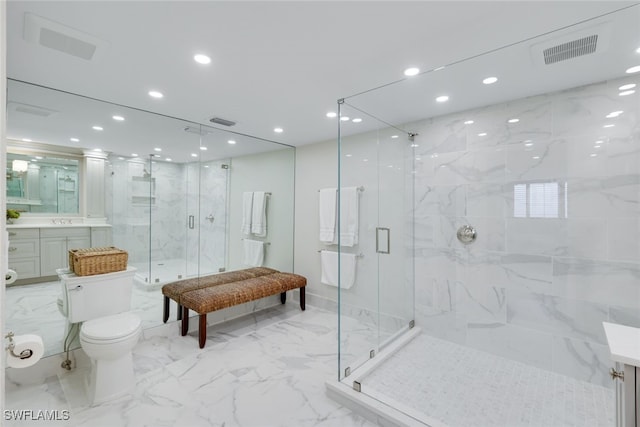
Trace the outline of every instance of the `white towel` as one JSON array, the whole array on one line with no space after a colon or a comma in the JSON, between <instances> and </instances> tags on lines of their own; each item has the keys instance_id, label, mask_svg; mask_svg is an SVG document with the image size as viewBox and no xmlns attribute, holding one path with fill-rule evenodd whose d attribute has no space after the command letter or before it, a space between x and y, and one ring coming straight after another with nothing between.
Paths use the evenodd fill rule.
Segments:
<instances>
[{"instance_id":1,"label":"white towel","mask_svg":"<svg viewBox=\"0 0 640 427\"><path fill-rule=\"evenodd\" d=\"M263 265L264 259L264 242L255 240L244 239L244 258L243 263L248 266L259 267Z\"/></svg>"},{"instance_id":2,"label":"white towel","mask_svg":"<svg viewBox=\"0 0 640 427\"><path fill-rule=\"evenodd\" d=\"M252 219L253 201L253 192L243 192L242 220L241 233L248 236L251 232Z\"/></svg>"},{"instance_id":3,"label":"white towel","mask_svg":"<svg viewBox=\"0 0 640 427\"><path fill-rule=\"evenodd\" d=\"M337 287L338 285L338 252L328 251L321 251L321 266L322 274L321 281L322 283ZM341 280L340 285L341 289L348 289L352 287L355 282L356 264L356 255L352 254L340 253L340 276Z\"/></svg>"},{"instance_id":4,"label":"white towel","mask_svg":"<svg viewBox=\"0 0 640 427\"><path fill-rule=\"evenodd\" d=\"M259 191L253 193L252 221L251 224L251 233L259 237L265 237L267 234L267 224L266 211L267 197L265 192Z\"/></svg>"},{"instance_id":5,"label":"white towel","mask_svg":"<svg viewBox=\"0 0 640 427\"><path fill-rule=\"evenodd\" d=\"M336 188L327 188L325 189L321 189L319 195L319 239L321 242L330 243L334 241L336 234L336 223L337 203Z\"/></svg>"},{"instance_id":6,"label":"white towel","mask_svg":"<svg viewBox=\"0 0 640 427\"><path fill-rule=\"evenodd\" d=\"M346 187L341 189L340 194L340 242L341 246L351 247L358 244L359 214L359 208L358 187ZM333 243L338 244L337 237L335 237Z\"/></svg>"}]
</instances>

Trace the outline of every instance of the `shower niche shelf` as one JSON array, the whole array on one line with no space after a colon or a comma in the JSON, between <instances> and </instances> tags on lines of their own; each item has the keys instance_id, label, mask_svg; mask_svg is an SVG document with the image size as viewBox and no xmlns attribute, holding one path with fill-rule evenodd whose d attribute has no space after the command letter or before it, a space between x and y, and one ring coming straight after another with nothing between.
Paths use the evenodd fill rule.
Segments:
<instances>
[{"instance_id":1,"label":"shower niche shelf","mask_svg":"<svg viewBox=\"0 0 640 427\"><path fill-rule=\"evenodd\" d=\"M155 193L156 183L155 178L147 177L143 176L143 177L135 176L131 177L130 194L130 198L132 205L139 206L143 206L154 205L156 201Z\"/></svg>"}]
</instances>

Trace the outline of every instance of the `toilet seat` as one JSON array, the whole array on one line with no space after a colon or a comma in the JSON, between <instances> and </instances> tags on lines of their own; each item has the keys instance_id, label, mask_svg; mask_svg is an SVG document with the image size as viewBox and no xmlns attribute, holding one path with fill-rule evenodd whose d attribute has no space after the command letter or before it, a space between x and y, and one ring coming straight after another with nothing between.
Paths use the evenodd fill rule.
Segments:
<instances>
[{"instance_id":1,"label":"toilet seat","mask_svg":"<svg viewBox=\"0 0 640 427\"><path fill-rule=\"evenodd\" d=\"M127 312L99 318L87 321L82 324L79 338L83 341L96 344L107 344L126 340L139 334L141 329L141 319L137 315Z\"/></svg>"}]
</instances>

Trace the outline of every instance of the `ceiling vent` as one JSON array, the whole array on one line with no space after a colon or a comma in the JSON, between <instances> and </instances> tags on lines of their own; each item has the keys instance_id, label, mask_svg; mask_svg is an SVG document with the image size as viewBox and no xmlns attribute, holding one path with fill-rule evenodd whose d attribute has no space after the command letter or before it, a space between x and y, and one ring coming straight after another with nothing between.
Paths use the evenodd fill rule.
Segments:
<instances>
[{"instance_id":1,"label":"ceiling vent","mask_svg":"<svg viewBox=\"0 0 640 427\"><path fill-rule=\"evenodd\" d=\"M213 123L221 125L231 127L229 126L233 126L237 123L235 122L217 117L214 117L208 120L212 123Z\"/></svg>"},{"instance_id":2,"label":"ceiling vent","mask_svg":"<svg viewBox=\"0 0 640 427\"><path fill-rule=\"evenodd\" d=\"M105 42L93 36L75 29L30 13L25 13L24 24L24 31L23 36L25 40L76 57L86 60L91 60L95 59L95 54L105 46Z\"/></svg>"},{"instance_id":3,"label":"ceiling vent","mask_svg":"<svg viewBox=\"0 0 640 427\"><path fill-rule=\"evenodd\" d=\"M9 102L7 105L7 109L10 111L14 111L20 113L28 114L40 117L45 118L57 113L57 111L37 106L26 104L14 102Z\"/></svg>"},{"instance_id":4,"label":"ceiling vent","mask_svg":"<svg viewBox=\"0 0 640 427\"><path fill-rule=\"evenodd\" d=\"M575 40L548 48L543 51L544 60L547 65L581 56L593 53L595 53L598 39L598 35L596 34L576 40Z\"/></svg>"},{"instance_id":5,"label":"ceiling vent","mask_svg":"<svg viewBox=\"0 0 640 427\"><path fill-rule=\"evenodd\" d=\"M555 35L553 37L533 45L530 48L531 59L536 66L542 67L585 56L592 57L596 60L595 56L607 51L609 48L611 36L611 26L610 22L604 22L559 36Z\"/></svg>"}]
</instances>

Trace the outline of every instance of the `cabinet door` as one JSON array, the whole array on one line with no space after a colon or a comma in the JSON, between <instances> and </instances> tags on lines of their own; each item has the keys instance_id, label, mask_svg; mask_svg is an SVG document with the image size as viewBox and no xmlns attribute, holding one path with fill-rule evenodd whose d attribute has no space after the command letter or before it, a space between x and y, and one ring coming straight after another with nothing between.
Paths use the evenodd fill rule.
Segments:
<instances>
[{"instance_id":1,"label":"cabinet door","mask_svg":"<svg viewBox=\"0 0 640 427\"><path fill-rule=\"evenodd\" d=\"M111 228L109 227L91 227L91 247L107 247L112 245L112 241Z\"/></svg>"},{"instance_id":2,"label":"cabinet door","mask_svg":"<svg viewBox=\"0 0 640 427\"><path fill-rule=\"evenodd\" d=\"M66 268L68 265L67 240L66 238L43 238L40 243L41 257L40 256L41 268L41 276L45 276L56 275L56 269L62 268Z\"/></svg>"},{"instance_id":3,"label":"cabinet door","mask_svg":"<svg viewBox=\"0 0 640 427\"><path fill-rule=\"evenodd\" d=\"M67 250L64 252L68 252L68 250L77 249L82 249L91 247L91 240L89 236L85 237L67 237ZM68 256L67 259L68 261Z\"/></svg>"}]
</instances>

